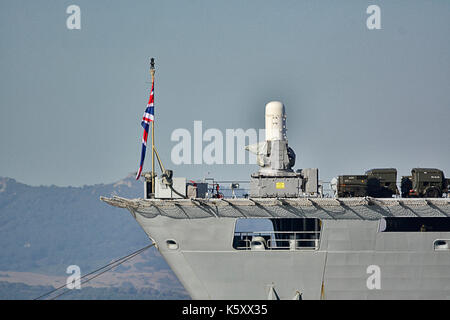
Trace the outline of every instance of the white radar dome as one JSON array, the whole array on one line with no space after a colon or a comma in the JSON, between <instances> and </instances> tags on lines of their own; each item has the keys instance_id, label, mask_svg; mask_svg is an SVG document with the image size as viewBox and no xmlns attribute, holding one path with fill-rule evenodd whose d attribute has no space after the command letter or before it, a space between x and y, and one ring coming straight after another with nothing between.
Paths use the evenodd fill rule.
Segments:
<instances>
[{"instance_id":1,"label":"white radar dome","mask_svg":"<svg viewBox=\"0 0 450 320\"><path fill-rule=\"evenodd\" d=\"M266 141L282 140L286 140L286 121L285 108L282 102L277 101L273 101L266 104L265 113Z\"/></svg>"}]
</instances>

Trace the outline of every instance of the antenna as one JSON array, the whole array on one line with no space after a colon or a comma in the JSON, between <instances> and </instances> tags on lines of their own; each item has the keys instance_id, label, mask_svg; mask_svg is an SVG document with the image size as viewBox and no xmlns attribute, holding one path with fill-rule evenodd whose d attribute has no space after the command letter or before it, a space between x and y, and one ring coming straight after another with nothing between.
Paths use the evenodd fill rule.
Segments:
<instances>
[{"instance_id":1,"label":"antenna","mask_svg":"<svg viewBox=\"0 0 450 320\"><path fill-rule=\"evenodd\" d=\"M155 69L155 59L152 57L150 61L150 65L151 65L150 69L153 70Z\"/></svg>"}]
</instances>

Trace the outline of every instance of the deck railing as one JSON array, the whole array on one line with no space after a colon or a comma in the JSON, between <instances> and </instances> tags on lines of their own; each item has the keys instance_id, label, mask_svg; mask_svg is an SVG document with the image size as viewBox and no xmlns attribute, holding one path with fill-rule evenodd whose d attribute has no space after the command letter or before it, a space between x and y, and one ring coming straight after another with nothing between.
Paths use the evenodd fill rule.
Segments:
<instances>
[{"instance_id":1,"label":"deck railing","mask_svg":"<svg viewBox=\"0 0 450 320\"><path fill-rule=\"evenodd\" d=\"M289 231L260 231L258 232L235 232L234 239L234 248L238 250L259 250L257 251L266 250L318 250L320 246L320 235L321 231L297 231L293 232Z\"/></svg>"}]
</instances>

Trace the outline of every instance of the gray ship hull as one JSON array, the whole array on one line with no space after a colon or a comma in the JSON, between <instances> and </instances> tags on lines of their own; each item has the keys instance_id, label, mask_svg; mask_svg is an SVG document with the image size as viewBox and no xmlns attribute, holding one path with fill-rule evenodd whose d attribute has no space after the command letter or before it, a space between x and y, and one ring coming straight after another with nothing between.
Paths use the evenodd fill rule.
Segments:
<instances>
[{"instance_id":1,"label":"gray ship hull","mask_svg":"<svg viewBox=\"0 0 450 320\"><path fill-rule=\"evenodd\" d=\"M431 200L417 199L408 201L359 199L341 201L330 199L300 199L295 201L275 200L196 201L184 200L173 201L151 200L130 200L119 198L101 198L112 205L128 209L149 236L157 245L160 252L193 299L266 299L276 297L282 299L292 299L301 295L302 299L450 299L450 250L436 250L436 240L450 240L450 232L380 232L380 222L383 217L450 217L450 205L447 199ZM322 220L320 240L315 250L276 250L270 251L236 250L233 246L236 220L241 219L251 219L266 217L315 217ZM370 288L371 268L379 267L379 288ZM176 247L169 247L171 242L176 243Z\"/></svg>"}]
</instances>

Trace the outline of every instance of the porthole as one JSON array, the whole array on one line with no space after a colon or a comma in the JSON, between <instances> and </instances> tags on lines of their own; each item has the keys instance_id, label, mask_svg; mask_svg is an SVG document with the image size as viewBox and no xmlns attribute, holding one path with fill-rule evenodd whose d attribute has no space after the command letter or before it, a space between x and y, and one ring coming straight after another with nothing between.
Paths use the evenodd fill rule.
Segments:
<instances>
[{"instance_id":1,"label":"porthole","mask_svg":"<svg viewBox=\"0 0 450 320\"><path fill-rule=\"evenodd\" d=\"M443 240L439 239L434 241L434 250L450 250L450 240Z\"/></svg>"},{"instance_id":2,"label":"porthole","mask_svg":"<svg viewBox=\"0 0 450 320\"><path fill-rule=\"evenodd\" d=\"M166 244L168 249L171 250L177 250L179 248L178 244L175 240L171 239L167 240L166 239Z\"/></svg>"}]
</instances>

